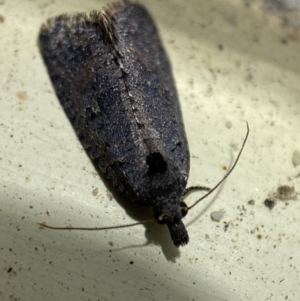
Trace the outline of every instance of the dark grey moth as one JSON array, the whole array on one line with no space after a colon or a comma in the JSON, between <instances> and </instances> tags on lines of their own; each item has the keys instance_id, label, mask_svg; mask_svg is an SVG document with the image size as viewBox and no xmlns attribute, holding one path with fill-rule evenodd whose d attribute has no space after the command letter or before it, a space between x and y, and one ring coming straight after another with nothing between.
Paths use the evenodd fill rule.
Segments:
<instances>
[{"instance_id":1,"label":"dark grey moth","mask_svg":"<svg viewBox=\"0 0 300 301\"><path fill-rule=\"evenodd\" d=\"M129 199L139 204L153 207L155 219L160 223L165 223L168 227L175 246L186 245L190 239L182 221L183 214L181 201L186 185L189 173L189 151L176 90L169 61L158 35L157 29L151 17L143 6L125 1L106 6L102 11L93 11L89 14L63 15L50 19L42 26L39 37L39 47L57 95L77 135L90 158L111 183Z\"/></svg>"},{"instance_id":2,"label":"dark grey moth","mask_svg":"<svg viewBox=\"0 0 300 301\"><path fill-rule=\"evenodd\" d=\"M188 207L182 200L184 194L194 188L185 189L188 180L190 159L188 145L170 63L159 38L157 29L149 13L140 5L124 1L108 5L100 11L93 11L89 14L63 15L50 19L42 26L39 37L39 47L58 98L78 137L90 158L111 183L129 199L139 204L153 207L155 221L167 225L175 246L186 245L190 239L182 220L187 211L195 205Z\"/></svg>"}]
</instances>

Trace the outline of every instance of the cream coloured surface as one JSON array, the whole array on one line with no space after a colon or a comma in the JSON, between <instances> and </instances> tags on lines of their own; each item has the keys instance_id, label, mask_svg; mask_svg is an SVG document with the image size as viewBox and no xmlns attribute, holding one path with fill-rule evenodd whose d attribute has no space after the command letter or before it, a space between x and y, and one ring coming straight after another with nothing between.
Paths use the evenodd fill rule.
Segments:
<instances>
[{"instance_id":1,"label":"cream coloured surface","mask_svg":"<svg viewBox=\"0 0 300 301\"><path fill-rule=\"evenodd\" d=\"M300 43L288 38L288 29L282 28L278 16L266 15L258 5L248 8L241 1L227 0L199 1L195 0L143 1L155 20L171 60L179 94L191 153L191 168L189 185L201 184L212 187L224 176L224 169L232 164L246 133L246 119L250 126L250 137L237 167L219 191L190 212L185 219L190 236L190 244L178 250L174 247L165 228L158 225L143 226L106 232L79 232L40 230L36 223L43 221L53 225L103 226L131 222L135 210L111 196L111 191L99 176L79 143L55 95L37 47L37 37L40 25L49 17L65 12L87 11L100 8L107 2L94 0L76 1L40 1L2 0L0 4L0 34L0 105L0 182L0 300L161 300L299 300L299 268L300 264L299 201L278 201L271 211L263 205L264 200L275 193L279 185L293 185L297 194L300 190L300 166L293 166L293 152L300 149L299 129L300 125ZM210 220L211 211L225 211L223 219L218 223ZM202 194L195 193L185 200L190 205ZM254 199L255 205L247 204Z\"/></svg>"}]
</instances>

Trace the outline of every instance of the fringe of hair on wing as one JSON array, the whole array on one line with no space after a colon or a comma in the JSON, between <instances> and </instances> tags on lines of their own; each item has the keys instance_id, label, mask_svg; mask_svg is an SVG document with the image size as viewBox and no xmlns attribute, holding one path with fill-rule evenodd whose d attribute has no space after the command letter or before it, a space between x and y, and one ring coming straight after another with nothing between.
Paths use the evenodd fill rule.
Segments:
<instances>
[{"instance_id":1,"label":"fringe of hair on wing","mask_svg":"<svg viewBox=\"0 0 300 301\"><path fill-rule=\"evenodd\" d=\"M93 10L89 13L66 14L62 14L56 17L48 19L45 24L42 25L40 33L41 36L51 36L53 32L59 30L59 27L63 29L62 35L66 32L72 33L72 31L83 30L86 26L89 23L93 25L95 29L99 28L99 35L103 40L104 43L111 46L112 52L115 57L119 59L123 57L122 53L118 46L118 35L114 25L114 15L118 12L125 8L131 1L124 0L123 1L112 3L105 6L101 11ZM59 33L55 33L58 34L58 39L59 41Z\"/></svg>"}]
</instances>

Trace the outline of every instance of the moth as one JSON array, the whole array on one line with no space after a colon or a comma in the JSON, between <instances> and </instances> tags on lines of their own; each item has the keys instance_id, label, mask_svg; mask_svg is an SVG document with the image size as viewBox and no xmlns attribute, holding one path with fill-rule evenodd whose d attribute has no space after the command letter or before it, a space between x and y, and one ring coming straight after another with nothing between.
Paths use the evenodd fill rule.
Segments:
<instances>
[{"instance_id":1,"label":"moth","mask_svg":"<svg viewBox=\"0 0 300 301\"><path fill-rule=\"evenodd\" d=\"M154 218L158 223L167 225L175 247L183 246L188 243L189 237L182 220L189 208L183 201L190 169L190 155L177 93L169 60L160 40L158 31L150 15L143 6L125 1L108 5L100 11L93 11L89 14L81 13L73 15L64 14L48 20L41 28L38 41L40 50L57 96L79 139L94 164L105 176L125 197L138 204L152 207Z\"/></svg>"}]
</instances>

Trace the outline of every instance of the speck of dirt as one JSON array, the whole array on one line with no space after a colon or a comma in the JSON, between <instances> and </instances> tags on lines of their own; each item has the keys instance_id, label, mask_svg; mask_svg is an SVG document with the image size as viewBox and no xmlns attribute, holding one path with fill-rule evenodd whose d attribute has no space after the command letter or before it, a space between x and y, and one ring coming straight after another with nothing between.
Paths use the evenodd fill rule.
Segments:
<instances>
[{"instance_id":1,"label":"speck of dirt","mask_svg":"<svg viewBox=\"0 0 300 301\"><path fill-rule=\"evenodd\" d=\"M93 196L97 196L99 191L99 189L98 188L94 188L92 191Z\"/></svg>"},{"instance_id":2,"label":"speck of dirt","mask_svg":"<svg viewBox=\"0 0 300 301\"><path fill-rule=\"evenodd\" d=\"M276 204L274 200L268 199L267 198L264 202L264 205L270 209L271 210L274 208L275 204Z\"/></svg>"},{"instance_id":3,"label":"speck of dirt","mask_svg":"<svg viewBox=\"0 0 300 301\"><path fill-rule=\"evenodd\" d=\"M248 203L250 205L255 205L255 200L249 200Z\"/></svg>"},{"instance_id":4,"label":"speck of dirt","mask_svg":"<svg viewBox=\"0 0 300 301\"><path fill-rule=\"evenodd\" d=\"M211 219L216 222L220 222L220 221L224 216L224 211L222 210L218 210L220 211L213 211L210 216L211 216Z\"/></svg>"},{"instance_id":5,"label":"speck of dirt","mask_svg":"<svg viewBox=\"0 0 300 301\"><path fill-rule=\"evenodd\" d=\"M257 239L260 239L258 240L262 239L263 236L261 234L257 234Z\"/></svg>"},{"instance_id":6,"label":"speck of dirt","mask_svg":"<svg viewBox=\"0 0 300 301\"><path fill-rule=\"evenodd\" d=\"M23 100L23 101L28 99L28 96L26 91L18 91L17 94L16 94L19 99L19 100Z\"/></svg>"},{"instance_id":7,"label":"speck of dirt","mask_svg":"<svg viewBox=\"0 0 300 301\"><path fill-rule=\"evenodd\" d=\"M300 165L300 152L299 150L295 150L293 153L292 160L292 162L294 166L295 167L299 165Z\"/></svg>"},{"instance_id":8,"label":"speck of dirt","mask_svg":"<svg viewBox=\"0 0 300 301\"><path fill-rule=\"evenodd\" d=\"M227 121L225 125L228 129L232 128L232 122L231 121Z\"/></svg>"},{"instance_id":9,"label":"speck of dirt","mask_svg":"<svg viewBox=\"0 0 300 301\"><path fill-rule=\"evenodd\" d=\"M228 222L227 224L226 222L224 225L224 231L226 232L228 230L229 226Z\"/></svg>"},{"instance_id":10,"label":"speck of dirt","mask_svg":"<svg viewBox=\"0 0 300 301\"><path fill-rule=\"evenodd\" d=\"M277 188L277 195L279 199L284 200L292 199L295 195L295 188L294 186L282 185Z\"/></svg>"}]
</instances>

